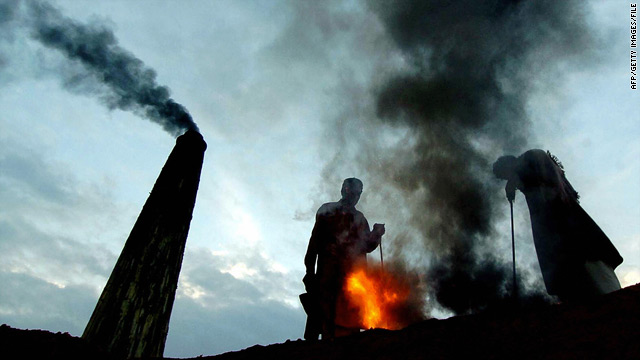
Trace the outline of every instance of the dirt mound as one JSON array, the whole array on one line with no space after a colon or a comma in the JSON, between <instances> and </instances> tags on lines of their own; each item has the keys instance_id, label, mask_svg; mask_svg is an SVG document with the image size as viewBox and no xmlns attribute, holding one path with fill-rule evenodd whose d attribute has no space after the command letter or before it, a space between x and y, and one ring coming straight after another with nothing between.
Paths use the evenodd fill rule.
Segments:
<instances>
[{"instance_id":1,"label":"dirt mound","mask_svg":"<svg viewBox=\"0 0 640 360\"><path fill-rule=\"evenodd\" d=\"M581 304L564 304L532 309L509 310L455 317L444 320L427 320L398 331L380 330L371 330L332 341L292 341L266 346L256 346L243 350L204 358L218 360L271 359L449 359L457 358L492 359L640 359L640 284L603 296L596 300ZM65 333L55 333L39 330L21 330L2 325L0 329L0 358L67 359L111 359L106 353L78 338Z\"/></svg>"}]
</instances>

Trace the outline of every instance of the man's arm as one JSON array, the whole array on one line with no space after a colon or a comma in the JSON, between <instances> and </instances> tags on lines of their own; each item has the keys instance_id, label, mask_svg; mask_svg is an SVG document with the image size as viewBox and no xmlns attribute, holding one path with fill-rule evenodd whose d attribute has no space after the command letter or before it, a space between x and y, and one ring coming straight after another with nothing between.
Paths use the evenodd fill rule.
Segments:
<instances>
[{"instance_id":1,"label":"man's arm","mask_svg":"<svg viewBox=\"0 0 640 360\"><path fill-rule=\"evenodd\" d=\"M518 189L519 180L515 174L511 179L507 181L507 183L505 187L505 191L507 199L511 202L515 201L516 191L517 187Z\"/></svg>"},{"instance_id":2,"label":"man's arm","mask_svg":"<svg viewBox=\"0 0 640 360\"><path fill-rule=\"evenodd\" d=\"M316 222L312 231L312 234L310 238L306 254L304 259L304 263L306 268L306 275L312 274L311 275L315 274L315 267L316 259L318 254L318 250L317 246L319 235L318 237L319 227L318 220L316 217Z\"/></svg>"},{"instance_id":3,"label":"man's arm","mask_svg":"<svg viewBox=\"0 0 640 360\"><path fill-rule=\"evenodd\" d=\"M360 238L364 241L361 245L366 253L369 253L375 250L380 243L382 235L384 235L385 231L384 224L374 224L373 232L370 230L368 222L364 216L360 213L358 222Z\"/></svg>"},{"instance_id":4,"label":"man's arm","mask_svg":"<svg viewBox=\"0 0 640 360\"><path fill-rule=\"evenodd\" d=\"M302 281L305 285L306 292L313 292L315 288L315 274L316 260L318 256L319 251L319 247L321 239L321 232L322 226L319 215L317 213L316 220L309 242L306 254L304 260L306 271L305 275Z\"/></svg>"}]
</instances>

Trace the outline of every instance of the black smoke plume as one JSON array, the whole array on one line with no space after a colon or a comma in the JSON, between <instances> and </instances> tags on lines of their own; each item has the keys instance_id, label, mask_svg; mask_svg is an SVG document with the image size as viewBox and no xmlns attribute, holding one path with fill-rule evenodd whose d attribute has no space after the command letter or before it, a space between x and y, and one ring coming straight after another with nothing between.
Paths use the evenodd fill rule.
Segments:
<instances>
[{"instance_id":1,"label":"black smoke plume","mask_svg":"<svg viewBox=\"0 0 640 360\"><path fill-rule=\"evenodd\" d=\"M404 71L392 75L375 88L376 124L409 129L409 138L392 151L386 150L379 157L375 170L368 168L371 178L384 178L384 185L396 189L411 205L410 224L418 230L426 251L429 292L440 305L458 314L472 312L505 303L511 292L511 262L509 257L499 256L495 223L504 218L506 199L491 171L491 163L500 155L508 153L518 154L527 148L530 122L525 108L527 99L535 81L546 81L544 73L553 72L553 65L573 58L584 49L589 33L584 24L583 6L577 1L436 0L416 1L380 1L368 3L409 65ZM521 296L530 299L545 299L544 290L529 292L522 285ZM370 154L372 145L367 142L365 153Z\"/></svg>"},{"instance_id":2,"label":"black smoke plume","mask_svg":"<svg viewBox=\"0 0 640 360\"><path fill-rule=\"evenodd\" d=\"M103 25L93 24L82 24L61 14L59 10L47 3L36 1L27 1L27 6L29 13L28 23L32 37L47 47L58 50L70 60L81 63L86 73L71 79L65 79L66 85L72 87L87 81L93 81L103 85L99 94L101 98L110 109L119 109L133 112L161 125L166 131L176 136L189 129L198 130L197 126L186 109L172 99L168 88L157 84L155 71L150 68L128 51L119 46L116 38L112 31Z\"/></svg>"}]
</instances>

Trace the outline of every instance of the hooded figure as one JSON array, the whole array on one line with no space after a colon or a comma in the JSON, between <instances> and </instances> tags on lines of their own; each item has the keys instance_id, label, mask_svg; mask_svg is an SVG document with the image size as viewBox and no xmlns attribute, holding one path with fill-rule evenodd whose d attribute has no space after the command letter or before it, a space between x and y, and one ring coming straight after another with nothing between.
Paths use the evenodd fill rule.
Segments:
<instances>
[{"instance_id":1,"label":"hooded figure","mask_svg":"<svg viewBox=\"0 0 640 360\"><path fill-rule=\"evenodd\" d=\"M515 198L515 189L520 190L525 196L530 213L534 243L545 285L548 293L559 297L561 301L573 301L611 292L620 289L620 284L613 270L624 260L605 234L579 204L577 193L566 178L561 164L548 152L536 149L526 152L517 158L513 156L503 156L494 163L493 172L500 179L508 180L506 187L507 198L512 202Z\"/></svg>"},{"instance_id":2,"label":"hooded figure","mask_svg":"<svg viewBox=\"0 0 640 360\"><path fill-rule=\"evenodd\" d=\"M307 327L305 331L305 339L317 339L319 332L325 340L360 330L353 324L341 323L336 324L336 314L344 310L343 286L346 276L356 264L366 262L366 254L375 250L380 242L385 230L383 224L375 224L372 232L364 215L355 208L362 192L363 186L362 182L354 177L344 180L341 192L342 196L341 201L323 204L317 212L315 223L304 260L306 269L306 274L303 280L307 291L317 301L315 311L312 306L304 306L308 314ZM314 304L309 298L304 299L304 294L300 297L304 304Z\"/></svg>"}]
</instances>

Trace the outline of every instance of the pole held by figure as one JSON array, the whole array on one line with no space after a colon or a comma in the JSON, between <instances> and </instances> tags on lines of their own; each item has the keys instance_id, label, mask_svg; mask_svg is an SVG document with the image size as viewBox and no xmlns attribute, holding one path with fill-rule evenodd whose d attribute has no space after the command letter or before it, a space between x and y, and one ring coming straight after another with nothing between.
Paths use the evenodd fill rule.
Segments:
<instances>
[{"instance_id":1,"label":"pole held by figure","mask_svg":"<svg viewBox=\"0 0 640 360\"><path fill-rule=\"evenodd\" d=\"M513 206L513 200L509 198L511 221L511 230L512 248L512 252L513 274L513 283L512 281L513 286L512 295L514 300L518 300L518 289L516 277L516 268L515 245L514 223Z\"/></svg>"}]
</instances>

